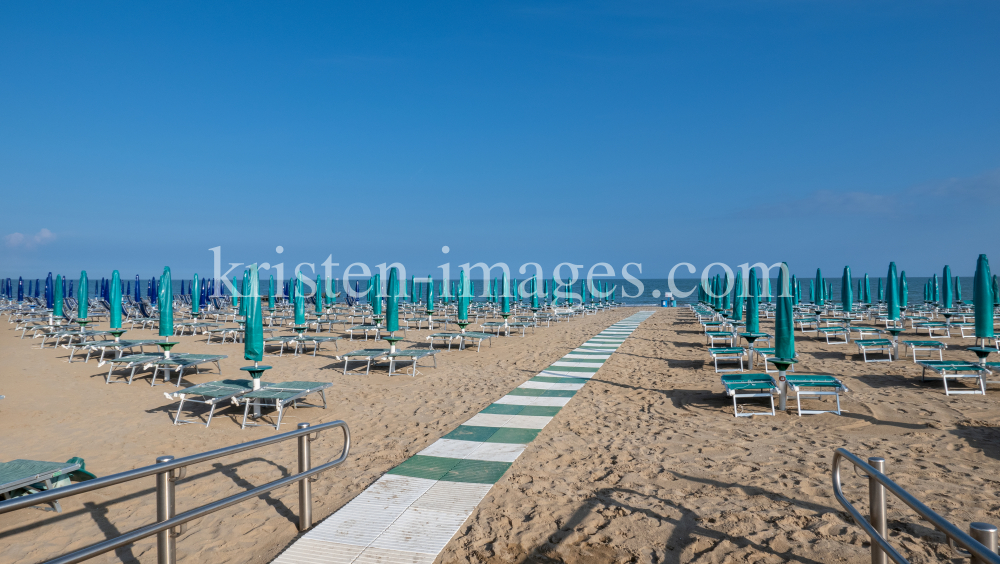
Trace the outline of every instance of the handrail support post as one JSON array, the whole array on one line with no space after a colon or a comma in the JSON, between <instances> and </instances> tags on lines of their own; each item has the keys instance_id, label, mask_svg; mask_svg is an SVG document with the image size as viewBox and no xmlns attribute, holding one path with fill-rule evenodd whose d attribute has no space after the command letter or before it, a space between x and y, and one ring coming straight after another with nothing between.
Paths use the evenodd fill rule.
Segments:
<instances>
[{"instance_id":1,"label":"handrail support post","mask_svg":"<svg viewBox=\"0 0 1000 564\"><path fill-rule=\"evenodd\" d=\"M163 522L175 516L175 492L173 476L173 469L155 474L156 488L156 498L157 522ZM176 564L176 539L171 530L169 529L157 533L157 564ZM174 456L161 456L156 459L157 464L174 461Z\"/></svg>"},{"instance_id":2,"label":"handrail support post","mask_svg":"<svg viewBox=\"0 0 1000 564\"><path fill-rule=\"evenodd\" d=\"M998 549L998 528L991 524L980 522L972 522L969 531L971 537L983 545L992 552L996 553ZM970 564L987 564L973 553Z\"/></svg>"},{"instance_id":3,"label":"handrail support post","mask_svg":"<svg viewBox=\"0 0 1000 564\"><path fill-rule=\"evenodd\" d=\"M870 512L869 522L883 538L887 538L887 522L886 515L887 511L885 487L873 476L869 476L869 490ZM871 544L871 564L888 564L887 555L874 540ZM885 474L885 459L881 457L870 457L867 463L880 472Z\"/></svg>"},{"instance_id":4,"label":"handrail support post","mask_svg":"<svg viewBox=\"0 0 1000 564\"><path fill-rule=\"evenodd\" d=\"M311 479L307 477L299 481L299 531L307 531L312 525ZM298 472L302 473L311 469L311 436L308 434L304 434L298 437ZM309 423L298 423L298 429L306 429L310 427Z\"/></svg>"}]
</instances>

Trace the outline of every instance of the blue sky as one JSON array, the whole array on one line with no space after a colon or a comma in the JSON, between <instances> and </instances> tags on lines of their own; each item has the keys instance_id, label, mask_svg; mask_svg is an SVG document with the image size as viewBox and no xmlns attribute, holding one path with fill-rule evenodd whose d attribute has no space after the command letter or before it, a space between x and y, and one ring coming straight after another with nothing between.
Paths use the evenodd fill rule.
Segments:
<instances>
[{"instance_id":1,"label":"blue sky","mask_svg":"<svg viewBox=\"0 0 1000 564\"><path fill-rule=\"evenodd\" d=\"M223 246L225 261L340 262L404 262L411 271L431 273L442 262L573 263L643 263L643 277L665 276L674 263L787 261L795 272L884 271L890 259L914 276L929 275L948 262L957 274L971 274L981 251L1000 258L995 217L1000 205L1000 4L993 2L700 1L664 3L306 3L5 3L0 9L0 187L3 200L0 276L39 276L51 271L155 275L168 264L179 277L212 270L210 247Z\"/></svg>"}]
</instances>

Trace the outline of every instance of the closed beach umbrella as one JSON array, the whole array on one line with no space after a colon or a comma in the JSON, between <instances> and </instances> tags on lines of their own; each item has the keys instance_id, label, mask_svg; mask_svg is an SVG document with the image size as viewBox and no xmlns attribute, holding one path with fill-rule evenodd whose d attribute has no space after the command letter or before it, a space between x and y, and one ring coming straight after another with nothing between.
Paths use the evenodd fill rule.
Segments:
<instances>
[{"instance_id":1,"label":"closed beach umbrella","mask_svg":"<svg viewBox=\"0 0 1000 564\"><path fill-rule=\"evenodd\" d=\"M775 320L775 357L781 359L791 359L795 358L794 329L792 299L788 289L789 279L787 273L787 263L781 263L783 268L779 269L777 306Z\"/></svg>"},{"instance_id":2,"label":"closed beach umbrella","mask_svg":"<svg viewBox=\"0 0 1000 564\"><path fill-rule=\"evenodd\" d=\"M879 302L880 302L884 301L884 297L882 283L881 278L878 279L877 293L877 297Z\"/></svg>"},{"instance_id":3,"label":"closed beach umbrella","mask_svg":"<svg viewBox=\"0 0 1000 564\"><path fill-rule=\"evenodd\" d=\"M429 275L427 279L427 284L426 297L427 303L426 312L430 313L434 313L434 301L433 278Z\"/></svg>"},{"instance_id":4,"label":"closed beach umbrella","mask_svg":"<svg viewBox=\"0 0 1000 564\"><path fill-rule=\"evenodd\" d=\"M532 278L531 286L532 290L531 295L531 308L535 309L539 309L539 302L537 282L537 276Z\"/></svg>"},{"instance_id":5,"label":"closed beach umbrella","mask_svg":"<svg viewBox=\"0 0 1000 564\"><path fill-rule=\"evenodd\" d=\"M887 276L886 287L887 314L890 321L896 321L900 319L899 299L898 292L899 292L897 276L897 270L895 262L891 262L889 268Z\"/></svg>"},{"instance_id":6,"label":"closed beach umbrella","mask_svg":"<svg viewBox=\"0 0 1000 564\"><path fill-rule=\"evenodd\" d=\"M294 287L294 292L295 296L294 301L294 323L297 327L305 324L305 312L303 290L303 285L301 272L297 272Z\"/></svg>"},{"instance_id":7,"label":"closed beach umbrella","mask_svg":"<svg viewBox=\"0 0 1000 564\"><path fill-rule=\"evenodd\" d=\"M246 311L244 341L244 358L249 361L260 362L263 358L263 336L262 315L259 285L259 276L258 267L255 262L248 270L245 278L246 282L243 288L243 292L246 298Z\"/></svg>"},{"instance_id":8,"label":"closed beach umbrella","mask_svg":"<svg viewBox=\"0 0 1000 564\"><path fill-rule=\"evenodd\" d=\"M315 303L315 314L321 314L323 310L323 293L322 282L321 277L317 276L316 283L316 290L314 295Z\"/></svg>"},{"instance_id":9,"label":"closed beach umbrella","mask_svg":"<svg viewBox=\"0 0 1000 564\"><path fill-rule=\"evenodd\" d=\"M759 318L759 295L756 274L756 270L751 268L748 275L748 284L749 294L746 309L746 331L749 333L760 333Z\"/></svg>"},{"instance_id":10,"label":"closed beach umbrella","mask_svg":"<svg viewBox=\"0 0 1000 564\"><path fill-rule=\"evenodd\" d=\"M732 306L731 300L730 291L729 292L730 283L727 272L724 278L723 288L722 290L724 293L722 300L722 308L725 310L729 310Z\"/></svg>"},{"instance_id":11,"label":"closed beach umbrella","mask_svg":"<svg viewBox=\"0 0 1000 564\"><path fill-rule=\"evenodd\" d=\"M417 300L417 295L415 283L415 275L411 275L410 288L410 296L411 302L415 303Z\"/></svg>"},{"instance_id":12,"label":"closed beach umbrella","mask_svg":"<svg viewBox=\"0 0 1000 564\"><path fill-rule=\"evenodd\" d=\"M871 290L869 274L865 273L864 280L864 302L869 305L872 303Z\"/></svg>"},{"instance_id":13,"label":"closed beach umbrella","mask_svg":"<svg viewBox=\"0 0 1000 564\"><path fill-rule=\"evenodd\" d=\"M239 287L239 315L245 318L247 314L247 310L249 303L246 291L248 287L250 275L249 269L245 269L243 280ZM297 289L301 291L301 286Z\"/></svg>"},{"instance_id":14,"label":"closed beach umbrella","mask_svg":"<svg viewBox=\"0 0 1000 564\"><path fill-rule=\"evenodd\" d=\"M959 276L954 276L954 302L961 304L962 300L961 282Z\"/></svg>"},{"instance_id":15,"label":"closed beach umbrella","mask_svg":"<svg viewBox=\"0 0 1000 564\"><path fill-rule=\"evenodd\" d=\"M237 285L237 282L234 278L233 283L233 289L231 297L231 305L234 309L238 307L239 303L237 299L237 294L239 293ZM238 313L242 316L242 308L240 308Z\"/></svg>"},{"instance_id":16,"label":"closed beach umbrella","mask_svg":"<svg viewBox=\"0 0 1000 564\"><path fill-rule=\"evenodd\" d=\"M510 282L507 277L506 273L503 274L501 292L502 292L501 303L502 313L510 313Z\"/></svg>"},{"instance_id":17,"label":"closed beach umbrella","mask_svg":"<svg viewBox=\"0 0 1000 564\"><path fill-rule=\"evenodd\" d=\"M400 288L398 269L394 267L390 269L387 285L386 325L386 331L391 333L399 330L398 315L398 296Z\"/></svg>"},{"instance_id":18,"label":"closed beach umbrella","mask_svg":"<svg viewBox=\"0 0 1000 564\"><path fill-rule=\"evenodd\" d=\"M799 305L799 299L798 282L797 278L794 274L791 278L791 291L793 299L793 305Z\"/></svg>"},{"instance_id":19,"label":"closed beach umbrella","mask_svg":"<svg viewBox=\"0 0 1000 564\"><path fill-rule=\"evenodd\" d=\"M17 294L17 302L23 302L24 296L24 285L23 278L19 277L18 287Z\"/></svg>"},{"instance_id":20,"label":"closed beach umbrella","mask_svg":"<svg viewBox=\"0 0 1000 564\"><path fill-rule=\"evenodd\" d=\"M998 281L998 277L994 274L992 283L993 295L993 302L994 306L1000 306L1000 281Z\"/></svg>"},{"instance_id":21,"label":"closed beach umbrella","mask_svg":"<svg viewBox=\"0 0 1000 564\"><path fill-rule=\"evenodd\" d=\"M741 321L743 318L743 306L744 300L743 295L743 288L742 271L737 270L733 287L732 296L733 313L732 318L736 321Z\"/></svg>"},{"instance_id":22,"label":"closed beach umbrella","mask_svg":"<svg viewBox=\"0 0 1000 564\"><path fill-rule=\"evenodd\" d=\"M816 275L816 281L817 293L818 301L814 303L821 306L824 305L825 301L823 294L824 294L822 272L821 274L821 269L817 268Z\"/></svg>"},{"instance_id":23,"label":"closed beach umbrella","mask_svg":"<svg viewBox=\"0 0 1000 564\"><path fill-rule=\"evenodd\" d=\"M53 273L49 272L45 281L44 295L46 302L46 307L50 309L53 307L53 300L52 287L53 279L52 274Z\"/></svg>"},{"instance_id":24,"label":"closed beach umbrella","mask_svg":"<svg viewBox=\"0 0 1000 564\"><path fill-rule=\"evenodd\" d=\"M63 317L63 300L64 296L63 291L63 281L61 275L57 275L54 284L54 307L53 316L58 317Z\"/></svg>"},{"instance_id":25,"label":"closed beach umbrella","mask_svg":"<svg viewBox=\"0 0 1000 564\"><path fill-rule=\"evenodd\" d=\"M939 288L938 278L937 274L934 274L932 279L931 288L931 301L935 303L939 302L939 294L940 286Z\"/></svg>"},{"instance_id":26,"label":"closed beach umbrella","mask_svg":"<svg viewBox=\"0 0 1000 564\"><path fill-rule=\"evenodd\" d=\"M134 293L133 297L136 302L141 302L140 283L140 279L137 274L135 277L135 282Z\"/></svg>"},{"instance_id":27,"label":"closed beach umbrella","mask_svg":"<svg viewBox=\"0 0 1000 564\"><path fill-rule=\"evenodd\" d=\"M809 291L810 302L814 303L815 304L816 303L815 290L815 282L811 280L810 282Z\"/></svg>"},{"instance_id":28,"label":"closed beach umbrella","mask_svg":"<svg viewBox=\"0 0 1000 564\"><path fill-rule=\"evenodd\" d=\"M79 282L77 298L78 300L78 306L77 319L86 319L88 316L89 283L86 271L82 271Z\"/></svg>"},{"instance_id":29,"label":"closed beach umbrella","mask_svg":"<svg viewBox=\"0 0 1000 564\"><path fill-rule=\"evenodd\" d=\"M465 273L464 269L460 270L459 285L458 314L458 320L463 322L468 320L468 316L469 296L470 292L468 286L468 280Z\"/></svg>"},{"instance_id":30,"label":"closed beach umbrella","mask_svg":"<svg viewBox=\"0 0 1000 564\"><path fill-rule=\"evenodd\" d=\"M269 280L268 295L269 297L268 302L268 306L269 310L274 310L275 306L275 296L276 288L275 281L273 275L270 275Z\"/></svg>"},{"instance_id":31,"label":"closed beach umbrella","mask_svg":"<svg viewBox=\"0 0 1000 564\"><path fill-rule=\"evenodd\" d=\"M169 337L174 334L173 323L172 296L173 298L171 272L169 267L165 267L160 281L158 294L159 310L160 314L158 335L164 337Z\"/></svg>"},{"instance_id":32,"label":"closed beach umbrella","mask_svg":"<svg viewBox=\"0 0 1000 564\"><path fill-rule=\"evenodd\" d=\"M383 312L382 300L381 281L380 274L375 274L373 282L373 286L374 292L371 293L372 304L373 308L373 315L377 316L381 316Z\"/></svg>"},{"instance_id":33,"label":"closed beach umbrella","mask_svg":"<svg viewBox=\"0 0 1000 564\"><path fill-rule=\"evenodd\" d=\"M192 313L196 314L200 312L201 288L199 277L197 273L194 273L192 283L190 289L192 297L191 304L192 302ZM114 278L112 283L114 284Z\"/></svg>"},{"instance_id":34,"label":"closed beach umbrella","mask_svg":"<svg viewBox=\"0 0 1000 564\"><path fill-rule=\"evenodd\" d=\"M899 287L899 304L901 308L907 307L908 303L908 285L905 271L900 272Z\"/></svg>"},{"instance_id":35,"label":"closed beach umbrella","mask_svg":"<svg viewBox=\"0 0 1000 564\"><path fill-rule=\"evenodd\" d=\"M942 307L947 309L952 307L954 297L953 294L950 266L946 265L943 270L942 282L941 305Z\"/></svg>"},{"instance_id":36,"label":"closed beach umbrella","mask_svg":"<svg viewBox=\"0 0 1000 564\"><path fill-rule=\"evenodd\" d=\"M121 329L122 321L122 301L120 277L119 271L114 270L110 284L110 297L109 301L110 307L110 325L111 329Z\"/></svg>"},{"instance_id":37,"label":"closed beach umbrella","mask_svg":"<svg viewBox=\"0 0 1000 564\"><path fill-rule=\"evenodd\" d=\"M986 254L981 254L977 261L977 266L974 280L973 301L975 316L975 335L977 339L994 338L994 299L991 284L991 275L988 260Z\"/></svg>"},{"instance_id":38,"label":"closed beach umbrella","mask_svg":"<svg viewBox=\"0 0 1000 564\"><path fill-rule=\"evenodd\" d=\"M843 307L843 311L848 312L853 312L853 297L851 281L851 272L849 266L845 266L844 269L842 281L841 295L841 299Z\"/></svg>"}]
</instances>

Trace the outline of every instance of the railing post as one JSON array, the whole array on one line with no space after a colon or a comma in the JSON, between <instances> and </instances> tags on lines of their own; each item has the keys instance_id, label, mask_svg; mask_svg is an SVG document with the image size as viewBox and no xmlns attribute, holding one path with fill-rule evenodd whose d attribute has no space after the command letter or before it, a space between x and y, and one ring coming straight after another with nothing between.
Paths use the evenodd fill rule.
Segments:
<instances>
[{"instance_id":1,"label":"railing post","mask_svg":"<svg viewBox=\"0 0 1000 564\"><path fill-rule=\"evenodd\" d=\"M311 479L307 477L299 481L299 531L305 531L311 527L312 523ZM311 469L310 434L304 434L298 437L298 473L306 472ZM306 429L310 427L309 423L298 423L298 429Z\"/></svg>"},{"instance_id":2,"label":"railing post","mask_svg":"<svg viewBox=\"0 0 1000 564\"><path fill-rule=\"evenodd\" d=\"M869 490L870 512L869 522L883 538L887 538L886 503L886 496L885 487L873 477L869 475ZM873 539L871 543L871 564L888 564L887 555ZM885 470L885 459L881 457L870 457L867 463L883 474Z\"/></svg>"},{"instance_id":3,"label":"railing post","mask_svg":"<svg viewBox=\"0 0 1000 564\"><path fill-rule=\"evenodd\" d=\"M155 476L156 480L156 490L157 522L165 521L173 517L175 513L175 506L174 483L172 479L173 471L158 472ZM176 540L170 529L157 533L157 564L176 564ZM156 459L157 464L164 463L174 460L174 456L161 456Z\"/></svg>"},{"instance_id":4,"label":"railing post","mask_svg":"<svg viewBox=\"0 0 1000 564\"><path fill-rule=\"evenodd\" d=\"M972 537L992 552L996 553L998 549L998 528L990 524L979 522L971 522L969 532ZM970 564L986 564L985 562L973 555Z\"/></svg>"}]
</instances>

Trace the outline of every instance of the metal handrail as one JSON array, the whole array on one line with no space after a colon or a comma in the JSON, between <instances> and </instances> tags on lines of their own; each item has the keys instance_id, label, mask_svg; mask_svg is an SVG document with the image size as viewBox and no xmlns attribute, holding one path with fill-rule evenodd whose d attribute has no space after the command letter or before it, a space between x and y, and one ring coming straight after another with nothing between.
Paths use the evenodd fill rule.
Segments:
<instances>
[{"instance_id":1,"label":"metal handrail","mask_svg":"<svg viewBox=\"0 0 1000 564\"><path fill-rule=\"evenodd\" d=\"M869 476L870 486L879 485L887 490L946 535L949 541L959 545L971 553L974 562L1000 564L1000 556L960 529L939 515L881 472L844 448L836 448L833 460L832 478L835 497L872 540L872 562L884 562L885 554L897 564L909 564L907 560L894 549L885 538L885 495L874 488L870 492L870 498L873 502L872 519L884 530L880 533L846 498L841 488L840 471L840 459L846 459ZM885 552L881 555L877 553L878 548ZM874 507L876 500L882 507Z\"/></svg>"},{"instance_id":2,"label":"metal handrail","mask_svg":"<svg viewBox=\"0 0 1000 564\"><path fill-rule=\"evenodd\" d=\"M131 531L48 561L44 564L73 564L162 532L160 542L171 540L182 533L168 530L219 510L296 482L300 482L300 531L311 526L310 477L341 464L347 459L350 447L350 433L348 425L342 420L312 426L302 422L297 430L241 444L176 459L165 457L157 464L38 493L0 502L0 514L82 493L107 487L153 475L157 475L158 522ZM173 516L173 482L183 477L187 466L293 439L299 437L299 469L298 473ZM344 434L344 447L339 457L315 468L311 468L309 443L316 438L309 436L333 428L340 428ZM158 542L159 562L174 562L176 556L172 546L166 549ZM180 475L174 474L174 469L181 469Z\"/></svg>"}]
</instances>

